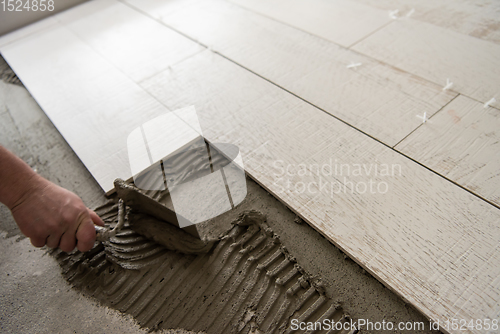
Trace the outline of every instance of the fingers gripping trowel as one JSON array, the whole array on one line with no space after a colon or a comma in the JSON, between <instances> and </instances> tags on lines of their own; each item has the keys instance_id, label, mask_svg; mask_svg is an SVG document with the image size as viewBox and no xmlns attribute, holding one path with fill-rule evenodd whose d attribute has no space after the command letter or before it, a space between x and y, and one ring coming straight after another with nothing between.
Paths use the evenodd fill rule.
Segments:
<instances>
[{"instance_id":1,"label":"fingers gripping trowel","mask_svg":"<svg viewBox=\"0 0 500 334\"><path fill-rule=\"evenodd\" d=\"M120 231L123 226L124 226L125 218L125 207L124 203L122 199L120 199L118 205L118 222L114 229L109 229L105 227L94 225L96 234L96 240L99 241L107 241L112 237L116 235L118 231Z\"/></svg>"}]
</instances>

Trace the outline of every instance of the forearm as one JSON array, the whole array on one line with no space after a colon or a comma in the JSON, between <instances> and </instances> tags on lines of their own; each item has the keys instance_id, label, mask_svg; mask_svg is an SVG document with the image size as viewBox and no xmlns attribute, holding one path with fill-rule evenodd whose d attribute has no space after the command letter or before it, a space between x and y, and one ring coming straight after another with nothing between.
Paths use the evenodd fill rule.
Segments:
<instances>
[{"instance_id":1,"label":"forearm","mask_svg":"<svg viewBox=\"0 0 500 334\"><path fill-rule=\"evenodd\" d=\"M80 251L87 251L91 249L95 240L95 230L94 223L104 227L103 221L92 210L88 209L79 197L73 193L50 182L37 174L25 163L4 147L0 146L0 201L8 206L22 233L31 239L32 244L37 247L47 246L53 248L58 247L67 252L73 250L76 244Z\"/></svg>"},{"instance_id":2,"label":"forearm","mask_svg":"<svg viewBox=\"0 0 500 334\"><path fill-rule=\"evenodd\" d=\"M0 145L0 202L4 203L9 209L13 209L31 189L41 186L45 180L35 172L23 161L5 148Z\"/></svg>"}]
</instances>

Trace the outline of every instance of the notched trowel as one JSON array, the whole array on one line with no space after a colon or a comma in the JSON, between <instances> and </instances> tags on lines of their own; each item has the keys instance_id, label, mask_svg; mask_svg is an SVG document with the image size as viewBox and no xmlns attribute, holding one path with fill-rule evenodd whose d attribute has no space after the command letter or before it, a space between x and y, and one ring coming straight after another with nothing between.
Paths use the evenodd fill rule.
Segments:
<instances>
[{"instance_id":1,"label":"notched trowel","mask_svg":"<svg viewBox=\"0 0 500 334\"><path fill-rule=\"evenodd\" d=\"M178 214L173 211L169 208L146 195L141 192L136 187L131 185L120 179L116 179L114 182L115 189L118 197L124 201L125 205L129 206L132 210L132 211L144 213L169 223L174 226L180 228L178 220ZM195 225L191 225L181 229L190 234L197 239L201 239Z\"/></svg>"},{"instance_id":2,"label":"notched trowel","mask_svg":"<svg viewBox=\"0 0 500 334\"><path fill-rule=\"evenodd\" d=\"M125 217L125 205L131 209L127 219L131 228L138 233L163 245L169 249L188 254L195 253L205 253L211 250L217 240L205 241L201 240L195 225L191 225L183 228L179 228L178 218L176 213L167 207L139 191L139 189L117 178L114 182L115 189L119 198L118 217L118 223L114 229L110 230L104 227L96 226L97 240L102 241L106 241L118 233L120 228L124 225Z\"/></svg>"}]
</instances>

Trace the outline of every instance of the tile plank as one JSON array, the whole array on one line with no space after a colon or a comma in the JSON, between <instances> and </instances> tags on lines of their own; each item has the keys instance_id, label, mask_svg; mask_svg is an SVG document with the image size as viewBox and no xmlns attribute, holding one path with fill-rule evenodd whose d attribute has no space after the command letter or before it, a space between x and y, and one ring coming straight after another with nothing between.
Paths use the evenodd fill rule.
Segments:
<instances>
[{"instance_id":1,"label":"tile plank","mask_svg":"<svg viewBox=\"0 0 500 334\"><path fill-rule=\"evenodd\" d=\"M398 10L397 19L404 19L409 15L413 19L429 23L474 37L500 44L500 2L496 1L445 0L437 2L432 0L356 0L356 2L371 6L388 12Z\"/></svg>"},{"instance_id":2,"label":"tile plank","mask_svg":"<svg viewBox=\"0 0 500 334\"><path fill-rule=\"evenodd\" d=\"M174 109L191 104L196 105L204 133L210 141L233 143L240 148L246 170L253 178L287 205L332 242L351 256L367 270L432 319L444 321L453 318L471 319L498 316L500 309L500 294L496 278L500 273L498 250L500 246L499 210L450 182L348 126L219 56L207 51L175 66L173 72L165 71L140 84L170 109ZM384 165L397 167L393 170L385 170Z\"/></svg>"},{"instance_id":3,"label":"tile plank","mask_svg":"<svg viewBox=\"0 0 500 334\"><path fill-rule=\"evenodd\" d=\"M57 15L56 19L101 55L116 66L134 81L138 82L153 75L175 63L195 54L203 49L200 45L187 38L123 4L114 0L103 0L99 1L92 1Z\"/></svg>"},{"instance_id":4,"label":"tile plank","mask_svg":"<svg viewBox=\"0 0 500 334\"><path fill-rule=\"evenodd\" d=\"M239 146L248 174L384 283L432 319L444 321L453 317L467 319L499 318L500 312L499 268L500 210L306 102L223 57L208 50L183 60L137 85L112 51L100 50L100 44L84 37L80 20L86 20L84 16L75 20L62 21L44 30L4 46L0 50L62 134L104 189L111 189L113 178L130 176L126 148L126 136L140 124L166 112L191 105L196 107L204 135L211 141L232 143ZM355 54L326 41L251 13L234 17L244 23L237 25L231 17L239 7L229 5L222 7L213 2L199 6L203 11L188 13L196 2L173 1L176 15L192 24L177 23L204 43L213 41L212 47L225 56L243 64L268 79L279 80L282 84L299 82L302 77L318 79L301 82L301 96L330 81L322 76L335 79L323 92L325 98L337 87L343 88L337 97L354 93L345 104L356 107L363 95L352 91L362 89L368 97L378 95L387 100L367 100L377 105L357 118L362 119L376 115L366 127L384 124L373 122L384 117L380 109L390 111L410 100L403 115L391 118L415 121L415 111L435 110L456 95L411 75L405 74L367 58L366 72L344 68ZM223 30L209 24L214 14ZM395 136L384 135L393 141L406 133L402 131ZM117 44L128 42L124 36L115 40ZM159 3L149 1L148 6L153 9ZM237 36L248 44L237 44ZM352 110L344 107L345 116ZM206 37L217 32L213 40Z\"/></svg>"},{"instance_id":5,"label":"tile plank","mask_svg":"<svg viewBox=\"0 0 500 334\"><path fill-rule=\"evenodd\" d=\"M125 5L113 0L102 0L89 2L2 37L3 44L0 49L10 65L25 83L31 93L101 186L106 192L113 188L113 180L117 177L128 179L131 175L128 159L126 143L128 134L140 124L169 111L139 87L136 83L202 50L200 45Z\"/></svg>"},{"instance_id":6,"label":"tile plank","mask_svg":"<svg viewBox=\"0 0 500 334\"><path fill-rule=\"evenodd\" d=\"M398 20L383 28L353 47L354 50L431 81L444 87L447 77L453 82L452 90L463 94L484 103L500 93L500 45L465 35L427 23L409 19L405 20ZM493 106L500 106L498 100Z\"/></svg>"},{"instance_id":7,"label":"tile plank","mask_svg":"<svg viewBox=\"0 0 500 334\"><path fill-rule=\"evenodd\" d=\"M499 170L500 162L500 110L491 107L486 108L481 104L464 96L459 96L442 110L433 117L431 121L420 127L408 137L395 147L396 149L415 159L440 174L445 176L495 204L500 206L500 174Z\"/></svg>"},{"instance_id":8,"label":"tile plank","mask_svg":"<svg viewBox=\"0 0 500 334\"><path fill-rule=\"evenodd\" d=\"M348 47L388 23L392 20L386 12L375 7L345 0L330 1L322 0L231 0L231 2L289 25L343 46Z\"/></svg>"},{"instance_id":9,"label":"tile plank","mask_svg":"<svg viewBox=\"0 0 500 334\"><path fill-rule=\"evenodd\" d=\"M208 46L219 53L328 112L366 133L392 146L397 143L422 123L415 115L426 112L429 117L451 100L457 94L449 91L442 91L441 87L368 58L324 40L259 15L240 8L225 1L209 0L180 7L176 1L170 15L171 2L154 7L143 5L140 1L128 0L131 4L142 9L175 29ZM362 67L346 68L350 63L362 63Z\"/></svg>"},{"instance_id":10,"label":"tile plank","mask_svg":"<svg viewBox=\"0 0 500 334\"><path fill-rule=\"evenodd\" d=\"M106 191L112 190L114 178L119 177L128 179L131 175L126 148L126 140L129 133L142 122L169 111L124 74L63 26L57 25L1 48L2 53L10 65L19 76L35 99L100 185Z\"/></svg>"}]
</instances>

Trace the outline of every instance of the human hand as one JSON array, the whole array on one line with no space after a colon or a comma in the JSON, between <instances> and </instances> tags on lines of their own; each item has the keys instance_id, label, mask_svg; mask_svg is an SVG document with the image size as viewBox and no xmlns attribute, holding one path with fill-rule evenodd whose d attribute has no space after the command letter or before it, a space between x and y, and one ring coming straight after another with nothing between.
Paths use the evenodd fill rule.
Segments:
<instances>
[{"instance_id":1,"label":"human hand","mask_svg":"<svg viewBox=\"0 0 500 334\"><path fill-rule=\"evenodd\" d=\"M104 226L103 221L95 212L87 208L77 195L38 176L30 187L12 207L11 212L22 233L31 239L31 243L37 248L46 245L51 248L59 248L66 252L70 252L77 246L78 250L85 252L92 248L96 237L94 224Z\"/></svg>"}]
</instances>

